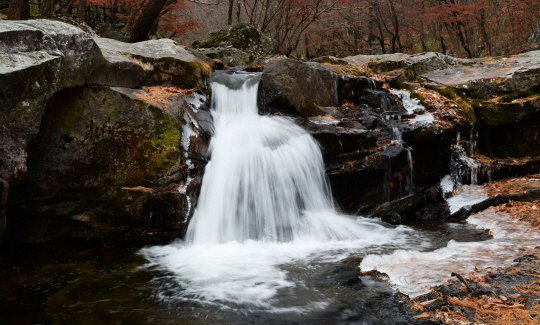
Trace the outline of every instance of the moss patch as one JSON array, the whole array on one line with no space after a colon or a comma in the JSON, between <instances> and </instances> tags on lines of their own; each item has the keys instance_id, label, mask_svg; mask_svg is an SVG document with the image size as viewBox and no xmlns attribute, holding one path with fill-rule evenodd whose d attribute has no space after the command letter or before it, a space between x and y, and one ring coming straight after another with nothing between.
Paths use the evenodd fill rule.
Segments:
<instances>
[{"instance_id":1,"label":"moss patch","mask_svg":"<svg viewBox=\"0 0 540 325\"><path fill-rule=\"evenodd\" d=\"M310 97L304 96L303 96L300 104L298 108L298 110L302 115L307 116L312 116L323 115L325 114L320 107L318 103L318 100L309 98Z\"/></svg>"},{"instance_id":2,"label":"moss patch","mask_svg":"<svg viewBox=\"0 0 540 325\"><path fill-rule=\"evenodd\" d=\"M381 61L383 62L375 61L371 61L367 63L368 68L374 72L375 73L380 73L392 71L397 70L403 68L402 63L401 63L397 61Z\"/></svg>"},{"instance_id":3,"label":"moss patch","mask_svg":"<svg viewBox=\"0 0 540 325\"><path fill-rule=\"evenodd\" d=\"M436 88L435 90L441 94L442 95L450 99L455 100L456 100L456 92L454 88L450 87L445 87L447 88Z\"/></svg>"}]
</instances>

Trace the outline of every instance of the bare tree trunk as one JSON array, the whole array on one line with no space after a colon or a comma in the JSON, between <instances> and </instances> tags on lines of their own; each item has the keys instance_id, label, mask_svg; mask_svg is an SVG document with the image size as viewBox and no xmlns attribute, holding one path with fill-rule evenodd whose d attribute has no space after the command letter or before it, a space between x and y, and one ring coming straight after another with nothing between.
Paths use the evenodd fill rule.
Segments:
<instances>
[{"instance_id":1,"label":"bare tree trunk","mask_svg":"<svg viewBox=\"0 0 540 325\"><path fill-rule=\"evenodd\" d=\"M8 17L9 20L26 20L30 17L30 13L29 2L28 0L10 0L9 4Z\"/></svg>"},{"instance_id":2,"label":"bare tree trunk","mask_svg":"<svg viewBox=\"0 0 540 325\"><path fill-rule=\"evenodd\" d=\"M83 21L86 22L87 1L88 0L79 0L78 4L77 9L78 18Z\"/></svg>"},{"instance_id":3,"label":"bare tree trunk","mask_svg":"<svg viewBox=\"0 0 540 325\"><path fill-rule=\"evenodd\" d=\"M240 0L237 0L237 10L236 14L237 18L237 23L240 23L241 21L241 5Z\"/></svg>"},{"instance_id":4,"label":"bare tree trunk","mask_svg":"<svg viewBox=\"0 0 540 325\"><path fill-rule=\"evenodd\" d=\"M227 25L232 25L233 9L234 4L234 0L229 0L228 17L228 21Z\"/></svg>"},{"instance_id":5,"label":"bare tree trunk","mask_svg":"<svg viewBox=\"0 0 540 325\"><path fill-rule=\"evenodd\" d=\"M141 13L137 20L136 20L132 30L132 34L129 40L130 43L140 42L146 40L149 32L157 18L162 10L167 0L150 0L147 5L147 6L143 8Z\"/></svg>"}]
</instances>

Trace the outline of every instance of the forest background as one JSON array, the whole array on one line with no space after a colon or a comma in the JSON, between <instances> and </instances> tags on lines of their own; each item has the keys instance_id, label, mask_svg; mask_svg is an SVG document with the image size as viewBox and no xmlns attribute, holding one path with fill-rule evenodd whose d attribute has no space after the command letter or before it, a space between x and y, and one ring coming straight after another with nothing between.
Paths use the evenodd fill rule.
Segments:
<instances>
[{"instance_id":1,"label":"forest background","mask_svg":"<svg viewBox=\"0 0 540 325\"><path fill-rule=\"evenodd\" d=\"M71 7L84 8L95 6L113 9L116 22L125 25L122 32L130 37L131 42L141 41L147 38L153 26L161 36L172 38L187 46L192 40L203 38L208 32L239 22L249 23L277 41L282 53L300 58L312 58L327 55L342 57L358 54L411 53L434 51L460 57L500 56L519 53L537 47L540 42L540 1L536 0L64 0L40 0L39 16L50 16L73 11ZM0 0L0 13L2 9L2 1L10 19L26 19L31 16L32 7L28 0ZM80 19L86 20L85 11L78 9Z\"/></svg>"}]
</instances>

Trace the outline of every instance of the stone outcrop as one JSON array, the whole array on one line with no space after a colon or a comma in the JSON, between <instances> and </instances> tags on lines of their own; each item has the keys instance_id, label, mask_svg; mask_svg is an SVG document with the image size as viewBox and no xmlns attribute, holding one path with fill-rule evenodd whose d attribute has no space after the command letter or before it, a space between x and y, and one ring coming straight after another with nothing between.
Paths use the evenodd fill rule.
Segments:
<instances>
[{"instance_id":1,"label":"stone outcrop","mask_svg":"<svg viewBox=\"0 0 540 325\"><path fill-rule=\"evenodd\" d=\"M252 26L246 23L239 23L239 24L228 26L216 31L209 33L204 39L193 41L190 46L194 48L200 53L214 59L219 59L224 65L232 67L240 66L255 65L261 64L278 54L278 49L277 42Z\"/></svg>"},{"instance_id":2,"label":"stone outcrop","mask_svg":"<svg viewBox=\"0 0 540 325\"><path fill-rule=\"evenodd\" d=\"M154 84L166 86L174 85L186 89L190 89L204 86L204 81L211 77L212 67L215 62L197 53L195 53L169 39L153 40L130 44L107 38L95 38L95 40L107 60L111 60L111 62L124 61L135 61L147 72L153 75Z\"/></svg>"},{"instance_id":3,"label":"stone outcrop","mask_svg":"<svg viewBox=\"0 0 540 325\"><path fill-rule=\"evenodd\" d=\"M424 83L432 83L439 87L453 87L471 97L481 98L499 94L511 92L515 90L526 91L534 88L540 85L540 79L539 75L540 67L540 51L533 51L523 54L502 58L485 58L470 60L461 60L460 64L456 66L438 70L430 71L420 77L420 81Z\"/></svg>"},{"instance_id":4,"label":"stone outcrop","mask_svg":"<svg viewBox=\"0 0 540 325\"><path fill-rule=\"evenodd\" d=\"M0 21L0 176L2 183L0 206L0 236L6 228L6 195L10 187L9 201L7 205L7 240L39 243L64 236L86 238L109 238L111 234L129 235L133 239L145 229L153 227L162 232L182 232L198 193L199 176L206 162L207 147L212 129L211 117L206 108L206 97L196 92L175 90L162 92L168 88L146 88L150 93L139 88L144 86L169 85L184 88L204 87L212 72L214 61L168 40L142 42L135 45L97 37L71 25L56 21L34 20L23 22Z\"/></svg>"},{"instance_id":5,"label":"stone outcrop","mask_svg":"<svg viewBox=\"0 0 540 325\"><path fill-rule=\"evenodd\" d=\"M64 23L45 20L35 20L26 22L0 21L0 126L0 177L9 182L20 182L26 177L26 147L29 140L38 132L41 118L47 99L56 92L62 89L85 85L96 76L96 67L104 66L104 59L92 38L78 28Z\"/></svg>"},{"instance_id":6,"label":"stone outcrop","mask_svg":"<svg viewBox=\"0 0 540 325\"><path fill-rule=\"evenodd\" d=\"M312 116L321 115L321 106L338 106L338 96L337 87L338 77L319 63L305 63L290 59L283 58L271 60L265 67L262 80L265 97L264 98L265 106L270 107L278 107L284 110L304 116Z\"/></svg>"},{"instance_id":7,"label":"stone outcrop","mask_svg":"<svg viewBox=\"0 0 540 325\"><path fill-rule=\"evenodd\" d=\"M401 69L408 78L413 78L424 73L431 71L444 69L458 65L467 61L458 59L440 53L428 52L411 55L399 53L394 54L372 55L361 55L348 57L340 59L352 65L361 65L366 64L369 69L375 73L384 73Z\"/></svg>"},{"instance_id":8,"label":"stone outcrop","mask_svg":"<svg viewBox=\"0 0 540 325\"><path fill-rule=\"evenodd\" d=\"M9 203L10 207L9 238L14 241L39 242L66 236L108 240L111 236L130 235L135 239L146 229L157 229L162 232L183 232L191 208L188 194L179 191L180 186L189 187L189 175L196 177L187 150L202 156L206 155L205 142L198 137L197 130L191 121L196 118L181 106L176 106L174 113L149 101L146 92L124 88L94 87L78 88L59 92L48 101L39 134L29 144L28 173L27 181L13 187ZM171 98L189 101L200 97L194 94ZM39 227L47 222L56 225L53 229ZM203 141L202 149L196 147L196 141ZM200 102L196 109L204 110Z\"/></svg>"}]
</instances>

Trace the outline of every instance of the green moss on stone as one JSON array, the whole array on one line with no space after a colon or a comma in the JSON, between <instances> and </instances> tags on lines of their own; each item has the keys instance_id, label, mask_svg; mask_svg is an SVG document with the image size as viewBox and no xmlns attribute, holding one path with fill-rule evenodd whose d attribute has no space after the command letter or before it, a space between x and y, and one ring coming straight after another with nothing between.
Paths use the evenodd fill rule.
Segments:
<instances>
[{"instance_id":1,"label":"green moss on stone","mask_svg":"<svg viewBox=\"0 0 540 325\"><path fill-rule=\"evenodd\" d=\"M417 93L413 92L411 92L410 95L411 98L414 98L419 100L423 102L426 99L423 96Z\"/></svg>"},{"instance_id":2,"label":"green moss on stone","mask_svg":"<svg viewBox=\"0 0 540 325\"><path fill-rule=\"evenodd\" d=\"M402 64L400 62L396 61L369 61L367 65L369 69L376 73L380 73L392 71L397 70L402 68Z\"/></svg>"},{"instance_id":3,"label":"green moss on stone","mask_svg":"<svg viewBox=\"0 0 540 325\"><path fill-rule=\"evenodd\" d=\"M456 92L454 88L450 87L445 87L447 88L436 88L435 90L445 97L450 98L448 99L456 100Z\"/></svg>"},{"instance_id":4,"label":"green moss on stone","mask_svg":"<svg viewBox=\"0 0 540 325\"><path fill-rule=\"evenodd\" d=\"M309 98L310 97L304 96L303 96L300 104L298 108L298 110L302 115L307 116L311 116L324 115L324 113L321 109L318 103L318 100Z\"/></svg>"}]
</instances>

